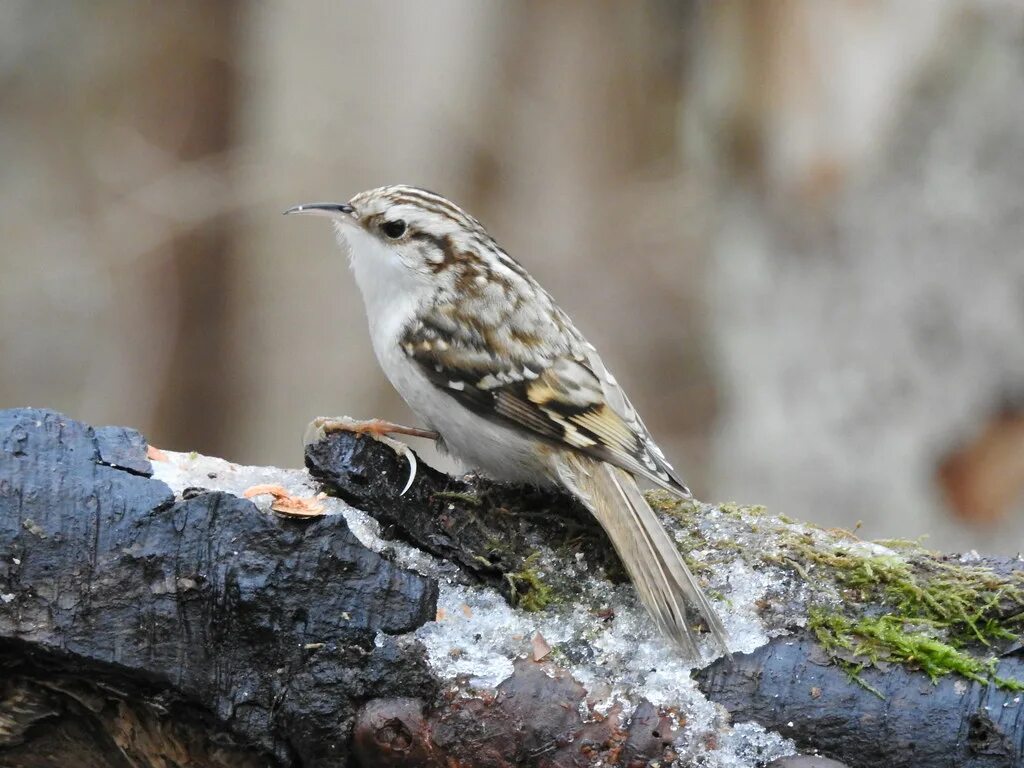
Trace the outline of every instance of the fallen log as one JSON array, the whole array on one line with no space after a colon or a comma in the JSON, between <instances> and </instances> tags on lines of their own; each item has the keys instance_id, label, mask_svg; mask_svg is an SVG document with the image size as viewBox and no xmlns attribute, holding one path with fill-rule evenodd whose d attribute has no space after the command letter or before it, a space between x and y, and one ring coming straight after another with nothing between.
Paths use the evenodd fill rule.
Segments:
<instances>
[{"instance_id":1,"label":"fallen log","mask_svg":"<svg viewBox=\"0 0 1024 768\"><path fill-rule=\"evenodd\" d=\"M685 504L650 496L725 618L734 659L707 659L695 670L660 642L602 534L585 513L564 496L441 474L421 464L406 495L407 460L373 438L340 434L307 447L307 471L237 466L218 459L153 450L132 430L90 427L49 410L0 411L0 766L504 766L673 765L727 766L796 765L798 751L831 757L849 766L1015 766L1024 754L1022 561L936 555L908 542L864 543L848 534L790 522L758 508Z\"/></svg>"}]
</instances>

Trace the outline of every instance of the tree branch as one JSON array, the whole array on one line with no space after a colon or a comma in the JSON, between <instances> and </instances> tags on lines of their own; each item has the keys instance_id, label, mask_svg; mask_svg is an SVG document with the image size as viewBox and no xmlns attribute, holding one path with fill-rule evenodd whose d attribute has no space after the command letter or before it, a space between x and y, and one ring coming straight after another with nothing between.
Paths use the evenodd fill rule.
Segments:
<instances>
[{"instance_id":1,"label":"tree branch","mask_svg":"<svg viewBox=\"0 0 1024 768\"><path fill-rule=\"evenodd\" d=\"M885 547L769 515L759 508L679 504L657 494L650 497L724 616L736 656L707 663L695 673L658 639L601 532L577 505L560 495L443 475L422 465L409 493L399 496L409 466L387 446L366 437L339 434L308 448L306 471L243 467L204 457L153 451L131 429L94 429L54 412L24 409L0 414L0 766L162 766L611 765L762 765L800 750L828 755L850 766L1006 766L1018 764L1024 751L1019 630L1024 617L1019 560L965 562L892 541ZM244 499L245 489L271 483L296 499L329 489L322 518L298 519L273 514L270 498Z\"/></svg>"}]
</instances>

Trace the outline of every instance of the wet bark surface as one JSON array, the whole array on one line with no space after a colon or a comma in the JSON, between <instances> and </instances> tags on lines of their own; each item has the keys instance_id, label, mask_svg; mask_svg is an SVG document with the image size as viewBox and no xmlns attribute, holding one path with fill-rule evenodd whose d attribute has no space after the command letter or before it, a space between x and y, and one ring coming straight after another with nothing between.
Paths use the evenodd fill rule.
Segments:
<instances>
[{"instance_id":1,"label":"wet bark surface","mask_svg":"<svg viewBox=\"0 0 1024 768\"><path fill-rule=\"evenodd\" d=\"M512 676L488 692L436 680L419 644L405 636L435 616L438 584L361 545L340 515L302 521L272 516L234 495L195 488L176 499L166 484L152 478L144 440L134 430L89 427L54 412L26 409L0 412L0 766L348 766L640 766L673 761L680 713L664 712L644 701L626 712L616 705L598 717L586 707L590 693L551 658L517 660ZM934 686L924 674L895 665L861 673L877 696L832 663L810 636L798 629L752 652L695 673L699 688L731 713L735 722L753 721L850 766L1017 766L1024 751L1024 708L1014 703L1015 694L950 675ZM458 564L464 579L497 587L516 599L508 576L530 556L518 540L581 541L607 566L616 562L600 532L572 502L557 494L448 477L421 465L412 489L402 496L407 460L372 439L342 433L307 449L307 466L326 488L379 518L383 532ZM1022 655L1011 649L999 664L1002 677L1024 678Z\"/></svg>"},{"instance_id":2,"label":"wet bark surface","mask_svg":"<svg viewBox=\"0 0 1024 768\"><path fill-rule=\"evenodd\" d=\"M1024 711L1021 694L950 675L935 684L924 674L895 664L860 672L861 685L827 656L810 634L794 625L791 634L777 638L750 654L737 654L732 661L721 660L694 675L705 694L728 709L735 722L753 721L793 739L799 747L840 758L851 766L971 766L999 768L1024 764ZM309 446L305 459L310 472L346 500L373 513L398 538L459 563L482 580L502 588L501 572L518 568L526 552L494 554L493 540L515 538L517 533L501 530L502 523L487 519L496 510L516 510L535 514L529 525L553 542L577 534L591 539L590 548L609 546L600 532L573 501L557 493L513 488L472 477L459 480L421 466L411 490L401 498L393 478L405 476L405 460L376 442L349 434ZM998 674L1003 678L1024 679L1024 654L1011 650L999 662ZM1019 561L986 557L981 563L1001 574L1019 567ZM649 759L665 759L661 752L647 745ZM614 553L607 552L606 564L615 562ZM494 568L479 565L494 560Z\"/></svg>"},{"instance_id":3,"label":"wet bark surface","mask_svg":"<svg viewBox=\"0 0 1024 768\"><path fill-rule=\"evenodd\" d=\"M351 728L361 701L383 693L431 698L436 685L415 650L401 650L392 642L374 643L378 632L400 635L434 617L437 588L434 581L397 567L359 543L339 516L303 523L259 513L249 500L198 490L187 500L176 501L165 483L150 479L142 441L135 432L94 429L51 412L25 410L0 412L0 660L6 697L34 701L31 706L8 705L0 719L0 766L63 766L87 751L82 740L68 733L67 715L83 715L76 727L97 735L99 752L119 766L115 753L137 754L141 765L157 764L155 756L165 751L183 758L174 765L236 764L333 765L345 760ZM35 745L43 732L68 751Z\"/></svg>"},{"instance_id":4,"label":"wet bark surface","mask_svg":"<svg viewBox=\"0 0 1024 768\"><path fill-rule=\"evenodd\" d=\"M451 477L419 462L413 483L405 495L400 493L410 470L407 460L376 440L348 433L341 433L307 446L304 463L312 476L322 483L326 490L358 508L370 512L382 525L385 534L457 564L462 572L476 582L496 588L515 602L516 588L507 575L520 571L540 540L549 544L570 543L577 549L585 548L596 563L616 578L625 579L625 572L601 528L585 508L570 496L557 490L499 484L477 476Z\"/></svg>"},{"instance_id":5,"label":"wet bark surface","mask_svg":"<svg viewBox=\"0 0 1024 768\"><path fill-rule=\"evenodd\" d=\"M851 766L890 766L894 768L921 766L1004 768L1021 765L1024 754L1024 707L1020 707L1022 694L948 675L934 684L925 675L892 663L883 670L864 669L859 678L878 692L873 693L851 679L845 670L835 665L811 637L796 635L776 638L750 654L737 655L731 665L722 660L695 674L700 687L710 698L726 707L736 721L755 721L794 740L799 746L842 758ZM1021 655L1011 653L1000 661L999 672L1019 679L1024 673Z\"/></svg>"},{"instance_id":6,"label":"wet bark surface","mask_svg":"<svg viewBox=\"0 0 1024 768\"><path fill-rule=\"evenodd\" d=\"M555 664L522 659L516 664L514 673L489 696L462 700L450 699L425 712L421 703L404 699L378 699L367 703L357 720L354 745L362 765L400 768L407 765L444 766L451 764L484 768L509 768L526 765L553 768L582 768L595 765L618 765L635 768L656 764L669 765L676 756L672 747L677 726L648 702L642 702L628 720L618 705L603 717L584 719L581 713L588 692Z\"/></svg>"}]
</instances>

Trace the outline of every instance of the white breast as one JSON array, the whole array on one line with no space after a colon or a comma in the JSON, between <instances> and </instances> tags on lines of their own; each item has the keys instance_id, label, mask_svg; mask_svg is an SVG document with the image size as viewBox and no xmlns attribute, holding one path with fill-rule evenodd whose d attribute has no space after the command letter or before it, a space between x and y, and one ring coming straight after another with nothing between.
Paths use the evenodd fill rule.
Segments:
<instances>
[{"instance_id":1,"label":"white breast","mask_svg":"<svg viewBox=\"0 0 1024 768\"><path fill-rule=\"evenodd\" d=\"M435 386L421 371L418 364L408 358L399 346L397 334L389 340L382 335L374 338L374 348L383 371L397 391L427 427L440 433L446 449L470 468L495 479L544 485L552 483L546 456L538 451L536 442L511 429L478 415Z\"/></svg>"},{"instance_id":2,"label":"white breast","mask_svg":"<svg viewBox=\"0 0 1024 768\"><path fill-rule=\"evenodd\" d=\"M415 321L418 307L432 294L432 286L419 281L418 277L397 261L395 254L365 232L349 227L338 229L339 241L350 253L354 273L365 303L373 348L383 371L393 386L426 426L440 433L446 449L470 468L496 479L545 485L551 482L546 457L537 451L535 442L517 432L475 414L429 381L420 370L418 364L407 358L398 341L410 323Z\"/></svg>"}]
</instances>

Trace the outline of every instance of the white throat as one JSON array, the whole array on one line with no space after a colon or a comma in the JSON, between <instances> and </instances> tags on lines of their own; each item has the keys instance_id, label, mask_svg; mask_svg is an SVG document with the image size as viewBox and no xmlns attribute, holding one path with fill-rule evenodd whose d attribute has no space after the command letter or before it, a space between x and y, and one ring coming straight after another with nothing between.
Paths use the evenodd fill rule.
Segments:
<instances>
[{"instance_id":1,"label":"white throat","mask_svg":"<svg viewBox=\"0 0 1024 768\"><path fill-rule=\"evenodd\" d=\"M415 313L419 304L425 297L427 285L403 263L397 253L360 227L344 222L335 222L337 240L343 251L347 253L354 276L363 298L374 348L379 358L385 347L395 344L398 335Z\"/></svg>"}]
</instances>

